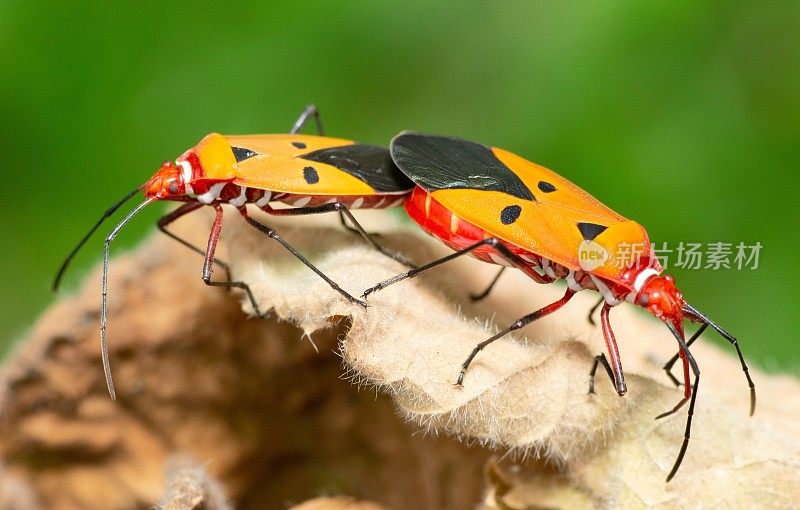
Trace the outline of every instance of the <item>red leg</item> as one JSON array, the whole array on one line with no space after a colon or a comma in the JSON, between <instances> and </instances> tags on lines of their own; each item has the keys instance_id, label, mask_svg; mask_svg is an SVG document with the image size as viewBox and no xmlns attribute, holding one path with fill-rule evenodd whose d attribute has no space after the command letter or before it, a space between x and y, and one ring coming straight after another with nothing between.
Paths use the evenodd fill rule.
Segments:
<instances>
[{"instance_id":1,"label":"red leg","mask_svg":"<svg viewBox=\"0 0 800 510\"><path fill-rule=\"evenodd\" d=\"M683 365L685 390L684 391L684 397L672 410L658 416L657 419L673 414L677 410L689 399L689 406L685 428L684 437L680 451L666 480L668 482L673 478L680 466L687 450L691 434L691 428L695 405L698 392L700 371L698 366L694 358L688 349L684 336L682 325L678 324L677 326L668 322L666 323L679 345L679 354ZM690 387L690 367L695 376L694 385Z\"/></svg>"},{"instance_id":2,"label":"red leg","mask_svg":"<svg viewBox=\"0 0 800 510\"><path fill-rule=\"evenodd\" d=\"M223 215L223 211L221 206L215 203L214 207L215 211L215 218L209 235L202 274L203 276L203 280L209 283L213 268L212 269L216 249L221 232Z\"/></svg>"},{"instance_id":3,"label":"red leg","mask_svg":"<svg viewBox=\"0 0 800 510\"><path fill-rule=\"evenodd\" d=\"M220 204L213 204L216 213L209 237L206 250L202 273L202 280L206 285L213 286L240 288L245 292L256 315L260 318L265 318L271 315L267 312L262 312L250 288L244 281L212 281L211 278L215 261L215 252L221 232L223 215L223 210Z\"/></svg>"},{"instance_id":4,"label":"red leg","mask_svg":"<svg viewBox=\"0 0 800 510\"><path fill-rule=\"evenodd\" d=\"M568 289L561 299L519 319L511 325L490 338L479 343L473 350L463 364L456 384L461 385L467 370L469 366L477 354L484 348L491 343L512 331L519 329L535 321L556 311L562 307L575 295L575 291Z\"/></svg>"},{"instance_id":5,"label":"red leg","mask_svg":"<svg viewBox=\"0 0 800 510\"><path fill-rule=\"evenodd\" d=\"M660 419L670 415L677 411L689 400L692 395L692 389L690 377L690 367L688 358L685 351L681 349L678 354L682 362L684 381L684 398L679 401L672 409L657 416L656 419Z\"/></svg>"},{"instance_id":6,"label":"red leg","mask_svg":"<svg viewBox=\"0 0 800 510\"><path fill-rule=\"evenodd\" d=\"M609 313L611 308L609 304L605 303L601 311L601 324L608 354L609 354L609 361L614 377L614 383L617 393L621 396L625 394L627 390L615 336L611 327L609 317Z\"/></svg>"},{"instance_id":7,"label":"red leg","mask_svg":"<svg viewBox=\"0 0 800 510\"><path fill-rule=\"evenodd\" d=\"M167 226L181 217L205 205L200 202L189 202L182 205L159 219L157 223L159 230L171 238L177 241L188 248L204 257L206 254L202 249L196 246L167 229ZM223 261L215 258L214 263L226 271L228 281L232 279L230 266Z\"/></svg>"}]
</instances>

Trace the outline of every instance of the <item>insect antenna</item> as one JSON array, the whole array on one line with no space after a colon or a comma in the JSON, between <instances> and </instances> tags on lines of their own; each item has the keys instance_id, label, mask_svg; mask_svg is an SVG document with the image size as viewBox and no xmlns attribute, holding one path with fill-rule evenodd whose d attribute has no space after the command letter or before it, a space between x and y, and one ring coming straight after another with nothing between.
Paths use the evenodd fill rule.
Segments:
<instances>
[{"instance_id":1,"label":"insect antenna","mask_svg":"<svg viewBox=\"0 0 800 510\"><path fill-rule=\"evenodd\" d=\"M61 264L54 278L52 285L52 290L55 291L59 288L62 278L65 273L68 266L79 251L92 235L100 226L107 217L111 216L120 207L137 193L141 190L139 186L126 195L120 200L109 208L89 231L78 243Z\"/></svg>"},{"instance_id":2,"label":"insect antenna","mask_svg":"<svg viewBox=\"0 0 800 510\"><path fill-rule=\"evenodd\" d=\"M102 280L102 290L101 313L100 325L101 333L101 348L103 369L110 397L114 400L116 399L113 381L111 374L110 364L107 346L107 336L106 332L107 320L108 271L109 267L109 263L110 245L119 232L126 223L146 206L155 200L155 198L149 198L141 203L122 220L108 235L105 239Z\"/></svg>"},{"instance_id":3,"label":"insect antenna","mask_svg":"<svg viewBox=\"0 0 800 510\"><path fill-rule=\"evenodd\" d=\"M733 345L736 350L743 371L746 377L750 391L750 416L754 414L756 403L756 395L755 386L750 374L739 346L738 341L735 337L712 321L706 315L687 303L684 303L683 309L684 313L692 316L711 327L724 338Z\"/></svg>"}]
</instances>

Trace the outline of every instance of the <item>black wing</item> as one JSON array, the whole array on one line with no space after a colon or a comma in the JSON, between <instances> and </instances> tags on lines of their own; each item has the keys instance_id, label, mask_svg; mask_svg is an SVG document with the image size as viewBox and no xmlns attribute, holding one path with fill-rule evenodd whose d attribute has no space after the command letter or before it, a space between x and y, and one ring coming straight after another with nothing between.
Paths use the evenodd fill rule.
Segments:
<instances>
[{"instance_id":1,"label":"black wing","mask_svg":"<svg viewBox=\"0 0 800 510\"><path fill-rule=\"evenodd\" d=\"M378 192L393 193L411 190L414 185L397 167L393 162L388 150L384 147L373 145L357 143L350 145L321 149L301 156L302 159L329 164L363 181Z\"/></svg>"},{"instance_id":2,"label":"black wing","mask_svg":"<svg viewBox=\"0 0 800 510\"><path fill-rule=\"evenodd\" d=\"M490 147L456 138L410 132L402 132L392 140L390 147L391 156L399 168L418 185L429 192L441 189L474 189L503 192L525 200L535 200L534 195L518 176L495 156Z\"/></svg>"}]
</instances>

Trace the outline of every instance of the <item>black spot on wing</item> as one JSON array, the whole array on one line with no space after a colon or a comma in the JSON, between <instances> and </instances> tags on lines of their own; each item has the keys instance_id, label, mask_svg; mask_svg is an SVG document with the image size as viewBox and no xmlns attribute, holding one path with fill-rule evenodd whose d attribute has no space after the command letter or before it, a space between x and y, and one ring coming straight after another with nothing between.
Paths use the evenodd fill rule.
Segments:
<instances>
[{"instance_id":1,"label":"black spot on wing","mask_svg":"<svg viewBox=\"0 0 800 510\"><path fill-rule=\"evenodd\" d=\"M522 209L519 205L511 205L504 208L501 212L501 222L506 225L514 223L519 217L521 213Z\"/></svg>"},{"instance_id":2,"label":"black spot on wing","mask_svg":"<svg viewBox=\"0 0 800 510\"><path fill-rule=\"evenodd\" d=\"M305 181L309 184L315 184L319 182L319 176L315 168L311 167L312 166L308 166L303 169L303 176Z\"/></svg>"},{"instance_id":3,"label":"black spot on wing","mask_svg":"<svg viewBox=\"0 0 800 510\"><path fill-rule=\"evenodd\" d=\"M258 155L257 153L251 150L245 148L237 147L232 146L231 148L235 158L238 163Z\"/></svg>"},{"instance_id":4,"label":"black spot on wing","mask_svg":"<svg viewBox=\"0 0 800 510\"><path fill-rule=\"evenodd\" d=\"M557 189L554 185L548 182L544 181L539 181L537 186L539 190L546 193L550 193L556 191Z\"/></svg>"},{"instance_id":5,"label":"black spot on wing","mask_svg":"<svg viewBox=\"0 0 800 510\"><path fill-rule=\"evenodd\" d=\"M607 226L591 223L578 222L577 226L582 235L585 240L590 241L594 239L608 228Z\"/></svg>"},{"instance_id":6,"label":"black spot on wing","mask_svg":"<svg viewBox=\"0 0 800 510\"><path fill-rule=\"evenodd\" d=\"M430 192L441 189L472 189L503 192L524 200L535 200L533 193L514 172L497 158L488 146L455 138L409 132L404 132L392 139L390 150L393 158L398 167L418 185Z\"/></svg>"},{"instance_id":7,"label":"black spot on wing","mask_svg":"<svg viewBox=\"0 0 800 510\"><path fill-rule=\"evenodd\" d=\"M300 149L304 149L308 146L305 143L297 141L291 142L291 144L296 148Z\"/></svg>"},{"instance_id":8,"label":"black spot on wing","mask_svg":"<svg viewBox=\"0 0 800 510\"><path fill-rule=\"evenodd\" d=\"M342 146L322 149L300 156L302 159L331 165L361 180L378 192L390 193L411 190L414 185L394 164L388 150L384 147L366 144L353 144Z\"/></svg>"}]
</instances>

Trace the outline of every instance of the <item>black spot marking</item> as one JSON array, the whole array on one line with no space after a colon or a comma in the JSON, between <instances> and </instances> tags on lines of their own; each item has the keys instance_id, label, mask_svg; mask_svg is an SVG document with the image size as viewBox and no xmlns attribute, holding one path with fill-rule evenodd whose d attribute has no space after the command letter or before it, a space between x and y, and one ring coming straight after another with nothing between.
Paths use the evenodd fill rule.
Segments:
<instances>
[{"instance_id":1,"label":"black spot marking","mask_svg":"<svg viewBox=\"0 0 800 510\"><path fill-rule=\"evenodd\" d=\"M501 222L506 225L512 224L518 219L520 215L522 210L519 205L511 205L504 208L501 212Z\"/></svg>"},{"instance_id":2,"label":"black spot marking","mask_svg":"<svg viewBox=\"0 0 800 510\"><path fill-rule=\"evenodd\" d=\"M305 180L308 184L315 184L319 182L319 176L315 168L311 167L312 166L308 166L303 169L303 176Z\"/></svg>"},{"instance_id":3,"label":"black spot marking","mask_svg":"<svg viewBox=\"0 0 800 510\"><path fill-rule=\"evenodd\" d=\"M348 145L321 149L301 156L302 159L330 165L360 180L379 192L394 192L410 190L415 186L394 164L388 150L384 147L366 144L357 143Z\"/></svg>"},{"instance_id":4,"label":"black spot marking","mask_svg":"<svg viewBox=\"0 0 800 510\"><path fill-rule=\"evenodd\" d=\"M582 235L585 240L590 241L594 239L608 228L607 226L591 223L578 222L577 226Z\"/></svg>"},{"instance_id":5,"label":"black spot marking","mask_svg":"<svg viewBox=\"0 0 800 510\"><path fill-rule=\"evenodd\" d=\"M493 191L499 191L523 200L536 201L533 193L513 170L500 161L490 147L456 138L408 132L404 132L392 139L390 151L397 166L419 186L430 192L442 189L467 189Z\"/></svg>"},{"instance_id":6,"label":"black spot marking","mask_svg":"<svg viewBox=\"0 0 800 510\"><path fill-rule=\"evenodd\" d=\"M292 142L290 143L295 147L299 149L304 149L308 146L305 143L297 141Z\"/></svg>"},{"instance_id":7,"label":"black spot marking","mask_svg":"<svg viewBox=\"0 0 800 510\"><path fill-rule=\"evenodd\" d=\"M237 147L232 146L231 148L234 156L237 162L241 162L248 159L258 155L257 153L251 150L245 148Z\"/></svg>"},{"instance_id":8,"label":"black spot marking","mask_svg":"<svg viewBox=\"0 0 800 510\"><path fill-rule=\"evenodd\" d=\"M552 184L548 182L544 181L539 181L538 185L538 189L543 192L548 193L554 192L557 188Z\"/></svg>"}]
</instances>

